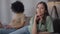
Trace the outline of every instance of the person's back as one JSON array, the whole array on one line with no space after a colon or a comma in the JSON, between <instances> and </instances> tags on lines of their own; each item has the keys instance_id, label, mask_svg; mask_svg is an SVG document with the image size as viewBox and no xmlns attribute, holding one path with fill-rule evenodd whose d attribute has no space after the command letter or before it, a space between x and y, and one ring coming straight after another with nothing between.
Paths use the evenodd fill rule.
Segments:
<instances>
[{"instance_id":1,"label":"person's back","mask_svg":"<svg viewBox=\"0 0 60 34\"><path fill-rule=\"evenodd\" d=\"M13 21L8 25L10 25L14 28L20 28L24 26L25 24L25 16L22 12L21 14L15 14L14 18L13 16Z\"/></svg>"},{"instance_id":2,"label":"person's back","mask_svg":"<svg viewBox=\"0 0 60 34\"><path fill-rule=\"evenodd\" d=\"M26 23L25 20L25 15L23 14L24 12L24 6L22 2L18 1L17 1L11 4L12 13L13 11L15 13L10 23L11 24L6 25L6 27L1 29L0 30L0 34L8 34L12 32L18 30L16 29L21 29L25 24Z\"/></svg>"},{"instance_id":3,"label":"person's back","mask_svg":"<svg viewBox=\"0 0 60 34\"><path fill-rule=\"evenodd\" d=\"M23 27L25 24L25 15L23 14L24 12L24 6L22 2L17 1L13 3L12 2L11 8L12 10L15 14L10 24L8 25L11 25L12 28L16 28L17 29Z\"/></svg>"}]
</instances>

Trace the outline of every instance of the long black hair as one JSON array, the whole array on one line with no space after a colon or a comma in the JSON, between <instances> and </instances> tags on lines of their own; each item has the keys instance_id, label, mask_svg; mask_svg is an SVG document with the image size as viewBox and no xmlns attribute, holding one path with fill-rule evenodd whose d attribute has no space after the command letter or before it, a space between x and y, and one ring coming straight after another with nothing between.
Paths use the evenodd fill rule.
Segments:
<instances>
[{"instance_id":1,"label":"long black hair","mask_svg":"<svg viewBox=\"0 0 60 34\"><path fill-rule=\"evenodd\" d=\"M37 6L40 4L43 4L45 8L46 12L45 11L45 15L49 15L48 10L47 4L44 2L42 1L38 3Z\"/></svg>"},{"instance_id":2,"label":"long black hair","mask_svg":"<svg viewBox=\"0 0 60 34\"><path fill-rule=\"evenodd\" d=\"M38 3L37 6L40 4L43 4L45 8L45 12L46 11L44 14L42 22L43 23L47 22L46 21L46 17L49 16L47 4L44 2L42 1Z\"/></svg>"}]
</instances>

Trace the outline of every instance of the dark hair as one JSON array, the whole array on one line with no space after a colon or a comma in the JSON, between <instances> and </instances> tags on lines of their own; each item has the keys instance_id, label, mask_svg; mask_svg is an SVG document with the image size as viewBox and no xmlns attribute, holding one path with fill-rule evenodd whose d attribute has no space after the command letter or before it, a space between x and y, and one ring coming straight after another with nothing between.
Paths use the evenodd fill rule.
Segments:
<instances>
[{"instance_id":1,"label":"dark hair","mask_svg":"<svg viewBox=\"0 0 60 34\"><path fill-rule=\"evenodd\" d=\"M46 12L45 11L45 15L49 15L48 10L47 4L44 2L42 1L38 3L37 6L40 4L43 4L45 8Z\"/></svg>"},{"instance_id":2,"label":"dark hair","mask_svg":"<svg viewBox=\"0 0 60 34\"><path fill-rule=\"evenodd\" d=\"M23 13L24 11L24 6L22 2L18 1L15 2L11 4L11 9L14 11L12 12L19 13Z\"/></svg>"},{"instance_id":3,"label":"dark hair","mask_svg":"<svg viewBox=\"0 0 60 34\"><path fill-rule=\"evenodd\" d=\"M46 20L46 17L49 16L47 4L44 2L42 1L38 3L37 6L40 4L43 4L45 8L46 12L44 14L43 21L42 19L42 24L45 24Z\"/></svg>"}]
</instances>

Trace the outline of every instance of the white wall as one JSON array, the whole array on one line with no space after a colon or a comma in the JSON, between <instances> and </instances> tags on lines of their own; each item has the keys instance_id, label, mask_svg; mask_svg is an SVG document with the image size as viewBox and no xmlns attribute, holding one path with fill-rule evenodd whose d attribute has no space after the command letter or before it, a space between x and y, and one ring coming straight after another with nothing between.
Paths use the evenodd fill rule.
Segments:
<instances>
[{"instance_id":1,"label":"white wall","mask_svg":"<svg viewBox=\"0 0 60 34\"><path fill-rule=\"evenodd\" d=\"M1 1L0 4L0 16L2 24L5 25L9 23L11 19L11 15L10 8L10 0L0 0Z\"/></svg>"},{"instance_id":2,"label":"white wall","mask_svg":"<svg viewBox=\"0 0 60 34\"><path fill-rule=\"evenodd\" d=\"M47 4L48 0L19 0L22 1L25 7L25 12L23 13L27 15L26 16L30 17L34 15L36 10L36 4L41 1L45 1Z\"/></svg>"},{"instance_id":3,"label":"white wall","mask_svg":"<svg viewBox=\"0 0 60 34\"><path fill-rule=\"evenodd\" d=\"M0 1L0 22L1 20L1 0Z\"/></svg>"}]
</instances>

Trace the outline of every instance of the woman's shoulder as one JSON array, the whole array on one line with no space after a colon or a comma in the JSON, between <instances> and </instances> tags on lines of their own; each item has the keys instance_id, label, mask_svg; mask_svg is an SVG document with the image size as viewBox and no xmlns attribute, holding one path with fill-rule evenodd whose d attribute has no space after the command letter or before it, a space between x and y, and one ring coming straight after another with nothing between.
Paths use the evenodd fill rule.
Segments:
<instances>
[{"instance_id":1,"label":"woman's shoulder","mask_svg":"<svg viewBox=\"0 0 60 34\"><path fill-rule=\"evenodd\" d=\"M52 22L53 20L51 16L47 16L46 21L47 22Z\"/></svg>"},{"instance_id":2,"label":"woman's shoulder","mask_svg":"<svg viewBox=\"0 0 60 34\"><path fill-rule=\"evenodd\" d=\"M47 25L48 24L53 22L53 20L51 16L47 16L46 21Z\"/></svg>"},{"instance_id":3,"label":"woman's shoulder","mask_svg":"<svg viewBox=\"0 0 60 34\"><path fill-rule=\"evenodd\" d=\"M47 16L48 17L45 19L49 20L47 19L52 19L52 17L51 16Z\"/></svg>"}]
</instances>

